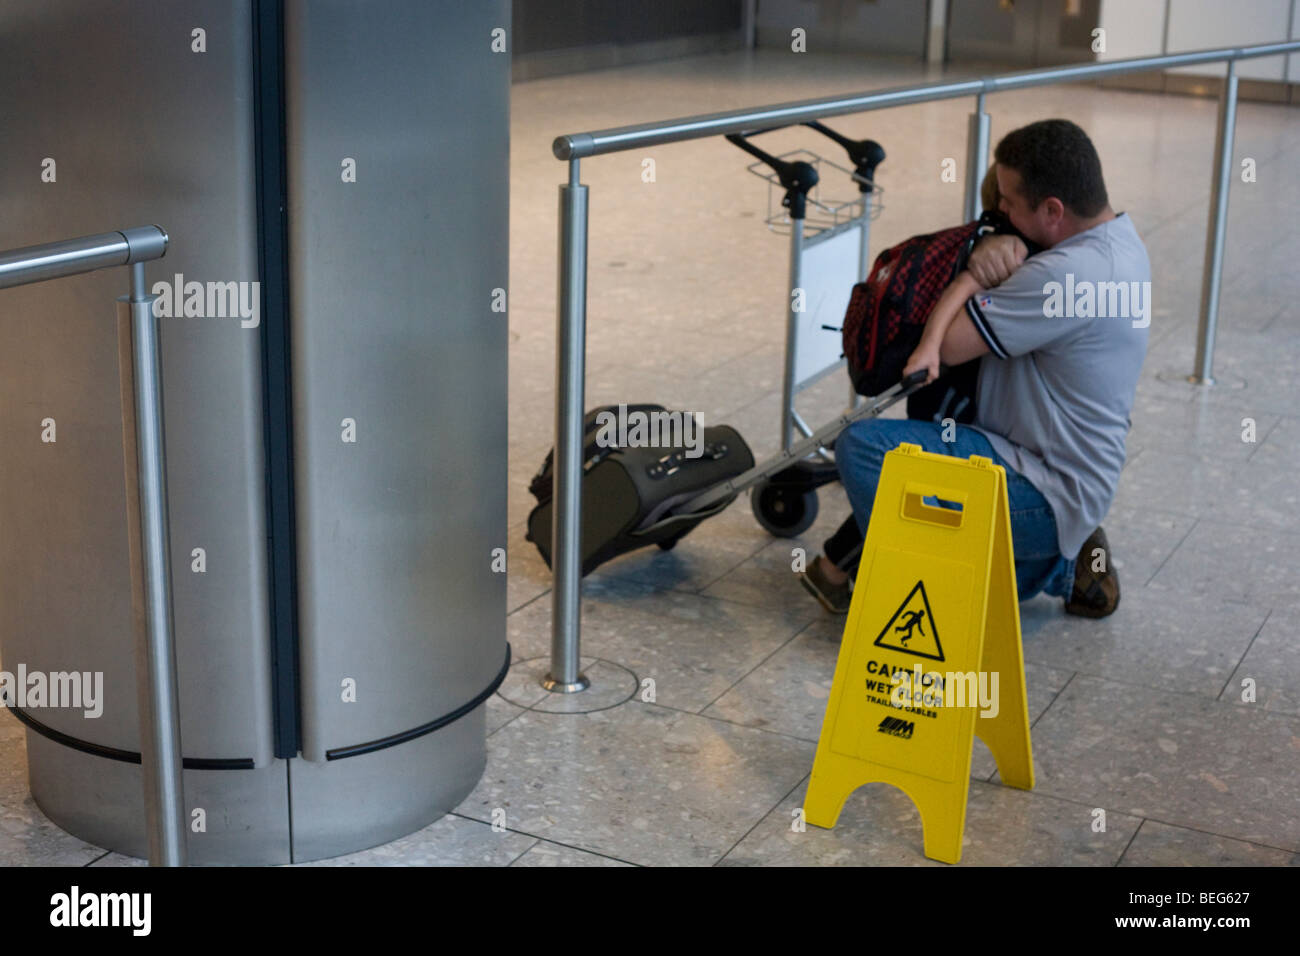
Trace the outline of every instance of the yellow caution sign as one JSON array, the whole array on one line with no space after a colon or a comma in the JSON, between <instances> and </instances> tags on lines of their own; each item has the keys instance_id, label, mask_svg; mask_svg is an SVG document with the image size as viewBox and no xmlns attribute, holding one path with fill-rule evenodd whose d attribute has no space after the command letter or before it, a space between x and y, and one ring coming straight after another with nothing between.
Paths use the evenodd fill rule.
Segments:
<instances>
[{"instance_id":1,"label":"yellow caution sign","mask_svg":"<svg viewBox=\"0 0 1300 956\"><path fill-rule=\"evenodd\" d=\"M960 861L974 733L989 745L1004 783L1025 790L1034 786L1017 593L1004 469L985 457L958 458L926 452L906 442L885 456L804 808L806 821L826 829L835 825L848 795L867 782L885 782L903 789L921 811L925 856L953 864Z\"/></svg>"}]
</instances>

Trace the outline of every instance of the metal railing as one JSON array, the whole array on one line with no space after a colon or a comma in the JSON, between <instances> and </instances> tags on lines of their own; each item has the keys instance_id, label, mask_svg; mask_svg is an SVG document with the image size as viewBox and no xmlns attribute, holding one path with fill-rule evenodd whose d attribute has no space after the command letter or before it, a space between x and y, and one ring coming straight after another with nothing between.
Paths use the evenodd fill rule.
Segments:
<instances>
[{"instance_id":1,"label":"metal railing","mask_svg":"<svg viewBox=\"0 0 1300 956\"><path fill-rule=\"evenodd\" d=\"M9 288L117 266L130 266L129 293L118 299L118 327L129 540L136 625L135 635L144 794L150 865L183 866L187 856L168 533L168 515L157 320L152 310L155 297L147 293L143 264L166 254L168 234L154 225L0 252L0 288Z\"/></svg>"},{"instance_id":2,"label":"metal railing","mask_svg":"<svg viewBox=\"0 0 1300 956\"><path fill-rule=\"evenodd\" d=\"M1031 70L984 78L907 86L849 96L841 96L558 136L553 142L553 155L569 164L568 182L559 186L559 220L556 424L554 478L552 664L543 685L557 692L580 692L590 683L579 671L582 432L584 409L588 187L579 183L581 158L718 135L789 125L898 106L975 96L975 111L970 117L964 210L967 222L980 214L979 186L987 166L990 125L985 107L988 94L1040 86L1207 63L1226 62L1227 70L1220 96L1196 356L1190 382L1212 385L1213 344L1217 321L1238 88L1236 61L1299 52L1300 40Z\"/></svg>"}]
</instances>

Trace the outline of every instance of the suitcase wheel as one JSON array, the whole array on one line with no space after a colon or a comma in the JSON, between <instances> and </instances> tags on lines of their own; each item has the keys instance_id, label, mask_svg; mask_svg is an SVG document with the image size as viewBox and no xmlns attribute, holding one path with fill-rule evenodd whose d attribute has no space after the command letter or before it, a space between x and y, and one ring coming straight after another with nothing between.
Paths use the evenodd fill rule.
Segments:
<instances>
[{"instance_id":1,"label":"suitcase wheel","mask_svg":"<svg viewBox=\"0 0 1300 956\"><path fill-rule=\"evenodd\" d=\"M758 523L776 537L794 537L809 529L818 515L818 496L815 490L803 491L765 481L755 486L751 496L751 506Z\"/></svg>"}]
</instances>

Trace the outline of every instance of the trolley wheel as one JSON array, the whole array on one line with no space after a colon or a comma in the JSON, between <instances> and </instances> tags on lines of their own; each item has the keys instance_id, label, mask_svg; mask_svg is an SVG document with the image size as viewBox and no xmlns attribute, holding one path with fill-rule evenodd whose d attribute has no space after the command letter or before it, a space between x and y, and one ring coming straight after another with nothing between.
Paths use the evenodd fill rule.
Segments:
<instances>
[{"instance_id":1,"label":"trolley wheel","mask_svg":"<svg viewBox=\"0 0 1300 956\"><path fill-rule=\"evenodd\" d=\"M763 482L754 488L751 497L751 506L758 523L775 537L795 537L811 527L818 515L818 496L815 490L801 490Z\"/></svg>"}]
</instances>

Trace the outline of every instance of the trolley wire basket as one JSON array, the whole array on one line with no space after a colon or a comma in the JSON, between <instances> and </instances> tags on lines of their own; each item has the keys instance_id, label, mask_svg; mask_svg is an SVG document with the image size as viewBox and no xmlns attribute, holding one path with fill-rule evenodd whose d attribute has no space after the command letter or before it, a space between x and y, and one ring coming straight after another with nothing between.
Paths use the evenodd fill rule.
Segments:
<instances>
[{"instance_id":1,"label":"trolley wire basket","mask_svg":"<svg viewBox=\"0 0 1300 956\"><path fill-rule=\"evenodd\" d=\"M803 148L778 155L779 159L790 162L807 162L817 170L818 183L808 192L804 234L808 238L853 220L866 216L873 221L884 208L881 198L884 189L873 181L868 181L855 171ZM779 235L789 235L792 221L783 202L786 191L777 173L761 159L746 167L751 173L768 182L768 207L765 222L770 230ZM865 182L873 188L865 194L857 189L857 183Z\"/></svg>"}]
</instances>

